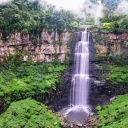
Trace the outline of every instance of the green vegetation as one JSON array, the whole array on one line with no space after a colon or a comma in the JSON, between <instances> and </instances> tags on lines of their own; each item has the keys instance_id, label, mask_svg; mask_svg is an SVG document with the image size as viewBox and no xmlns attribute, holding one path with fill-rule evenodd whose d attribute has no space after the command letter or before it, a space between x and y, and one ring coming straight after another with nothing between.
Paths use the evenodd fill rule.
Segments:
<instances>
[{"instance_id":1,"label":"green vegetation","mask_svg":"<svg viewBox=\"0 0 128 128\"><path fill-rule=\"evenodd\" d=\"M117 67L119 68L114 68L110 73L109 78L108 76L107 81L110 81L108 82L114 85L120 84L121 86L124 85L128 85L128 66L123 66L125 67L119 67L121 68Z\"/></svg>"},{"instance_id":2,"label":"green vegetation","mask_svg":"<svg viewBox=\"0 0 128 128\"><path fill-rule=\"evenodd\" d=\"M119 15L115 15L109 14L111 15L107 15L102 18L100 23L101 27L101 31L105 33L113 33L117 34L125 32L128 33L128 21L127 23L128 19L128 16L127 15L123 15L117 16Z\"/></svg>"},{"instance_id":3,"label":"green vegetation","mask_svg":"<svg viewBox=\"0 0 128 128\"><path fill-rule=\"evenodd\" d=\"M128 108L128 94L124 95L121 95L117 97L118 98L111 103L113 104L107 105L106 105L103 107L101 108L99 105L97 108L99 119L99 121L97 123L97 128L124 128L128 126L128 110L127 112ZM99 109L100 108L102 109Z\"/></svg>"},{"instance_id":4,"label":"green vegetation","mask_svg":"<svg viewBox=\"0 0 128 128\"><path fill-rule=\"evenodd\" d=\"M110 57L110 63L112 63L120 67L120 66L124 66L127 65L128 61L128 55L124 54L122 55L118 55ZM124 50L128 48L126 47L123 48Z\"/></svg>"},{"instance_id":5,"label":"green vegetation","mask_svg":"<svg viewBox=\"0 0 128 128\"><path fill-rule=\"evenodd\" d=\"M47 28L51 33L53 31L55 34L56 32L60 35L66 29L70 30L68 31L73 31L79 24L79 18L75 15L72 12L63 10L57 11L54 6L48 4L42 3L44 5L41 5L39 0L32 1L28 0L12 0L12 1L5 4L0 5L0 29L2 33L2 38L3 40L7 40L9 39L9 35L15 33L15 31L20 31L22 35L22 36L28 34L30 35L30 39L36 46L38 35L40 38L43 28Z\"/></svg>"},{"instance_id":6,"label":"green vegetation","mask_svg":"<svg viewBox=\"0 0 128 128\"><path fill-rule=\"evenodd\" d=\"M116 95L117 99L112 102L112 104L101 106L97 106L96 110L99 117L99 118L96 122L96 128L123 128L128 127L128 96L128 47L126 42L127 42L128 28L128 14L122 14L121 16L121 12L117 14L116 13L117 6L123 1L119 0L101 0L101 1L104 6L103 11L104 15L100 20L99 24L94 26L90 27L90 31L92 32L93 38L94 43L95 41L96 49L95 60L94 62L97 66L99 69L100 75L98 75L98 79L101 81L106 81L106 86L100 88L103 90L98 93L109 94L107 95L112 96ZM97 0L89 0L94 4L88 4L88 7L86 6L87 4L85 4L85 11L86 13L86 9L91 10L92 8L92 13L95 7L92 5L97 6L98 4ZM88 17L91 17L91 11L88 11L90 14ZM91 22L92 20L93 22L93 16L92 18Z\"/></svg>"},{"instance_id":7,"label":"green vegetation","mask_svg":"<svg viewBox=\"0 0 128 128\"><path fill-rule=\"evenodd\" d=\"M115 95L127 93L128 89L128 66L126 65L127 66L113 68L112 71L111 71L106 79L108 86L113 92Z\"/></svg>"},{"instance_id":8,"label":"green vegetation","mask_svg":"<svg viewBox=\"0 0 128 128\"><path fill-rule=\"evenodd\" d=\"M62 72L66 69L65 65L57 64L55 65L51 63L50 65L50 63L38 65L26 63L27 64L22 64L21 66L15 67L8 69L1 68L0 75L0 104L2 111L8 106L9 106L11 102L27 98L27 97L31 97L35 99L36 99L39 97L41 97L42 101L49 98L50 94L54 91L56 90L57 84L59 84L60 80L59 77L61 72Z\"/></svg>"},{"instance_id":9,"label":"green vegetation","mask_svg":"<svg viewBox=\"0 0 128 128\"><path fill-rule=\"evenodd\" d=\"M106 85L104 88L104 94L113 95L117 95L117 99L112 102L112 104L101 106L97 106L96 110L99 117L99 120L96 121L97 126L95 127L100 128L124 128L128 126L128 121L127 123L128 117L128 111L127 113L128 107L128 60L127 48L128 49L127 45L123 43L128 40L124 40L119 37L119 42L109 39L109 35L118 34L128 33L128 16L126 15L115 15L111 13L106 12L106 15L101 19L100 20L100 28L98 27L93 27L92 32L100 34L97 36L94 35L95 43L103 45L106 47L106 53L102 54L103 55L96 56L97 62L99 69L102 69L99 80L106 80ZM120 46L120 50L116 49L115 51L111 51L114 50L111 48L116 48L117 44L121 45ZM101 49L102 51L102 45L98 50L99 54ZM107 39L105 36L108 35ZM105 35L100 37L103 34ZM114 6L112 10L114 10Z\"/></svg>"},{"instance_id":10,"label":"green vegetation","mask_svg":"<svg viewBox=\"0 0 128 128\"><path fill-rule=\"evenodd\" d=\"M28 98L28 99L23 100L11 103L10 107L7 110L7 111L0 115L0 128L60 128L60 123L61 119L57 118L52 112L53 111L48 110L46 106L34 100Z\"/></svg>"},{"instance_id":11,"label":"green vegetation","mask_svg":"<svg viewBox=\"0 0 128 128\"><path fill-rule=\"evenodd\" d=\"M39 63L41 62L34 63L31 59L27 50L23 51L16 47L16 54L12 54L8 51L4 51L7 56L0 56L2 61L0 64L0 114L1 112L0 119L0 127L7 128L23 128L21 127L30 128L28 127L37 128L41 127L50 128L59 128L60 120L53 115L51 111L48 111L46 107L42 104L30 99L34 99L40 101L46 104L49 102L49 99L52 100L52 95L57 89L61 82L60 74L66 69L70 59L65 59L64 64L61 64L57 58L51 63ZM35 46L37 45L41 45L41 40L38 41L38 37L40 40L42 30L47 28L49 33L53 32L54 36L54 41L56 37L56 32L59 36L59 40L55 42L60 46L60 50L61 52L61 47L63 43L61 40L61 34L66 31L74 32L81 23L81 19L71 12L70 11L66 11L62 9L58 10L53 6L43 2L41 6L40 0L13 0L5 4L0 5L0 32L2 33L1 38L4 42L5 41L9 40L11 35L17 32L21 32L21 40L24 36L29 34L29 38ZM23 62L23 56L27 55L30 61L27 62ZM68 52L67 55L71 55Z\"/></svg>"}]
</instances>

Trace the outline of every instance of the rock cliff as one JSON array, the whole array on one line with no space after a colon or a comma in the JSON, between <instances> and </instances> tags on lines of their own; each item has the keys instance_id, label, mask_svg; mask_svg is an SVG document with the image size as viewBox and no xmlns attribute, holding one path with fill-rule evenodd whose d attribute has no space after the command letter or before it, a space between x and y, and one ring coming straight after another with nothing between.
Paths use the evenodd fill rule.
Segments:
<instances>
[{"instance_id":1,"label":"rock cliff","mask_svg":"<svg viewBox=\"0 0 128 128\"><path fill-rule=\"evenodd\" d=\"M58 34L55 35L53 31L50 35L47 29L43 29L40 37L37 37L37 40L36 45L32 43L31 38L30 40L30 35L21 36L21 33L17 31L9 36L7 41L3 41L2 38L2 33L0 33L0 60L1 58L1 61L3 56L7 56L10 54L14 54L18 51L22 52L23 56L23 60L26 61L31 58L33 60L36 62L37 61L46 62L50 62L56 58L60 60L62 63L67 57L67 52L71 49L69 49L68 45L72 38L72 34L65 30L62 34L61 33L60 39Z\"/></svg>"},{"instance_id":2,"label":"rock cliff","mask_svg":"<svg viewBox=\"0 0 128 128\"><path fill-rule=\"evenodd\" d=\"M93 42L95 42L96 54L96 56L106 56L106 55L110 56L114 56L124 54L128 55L128 35L127 33L117 34L110 33L106 34L95 32L97 33L93 33Z\"/></svg>"}]
</instances>

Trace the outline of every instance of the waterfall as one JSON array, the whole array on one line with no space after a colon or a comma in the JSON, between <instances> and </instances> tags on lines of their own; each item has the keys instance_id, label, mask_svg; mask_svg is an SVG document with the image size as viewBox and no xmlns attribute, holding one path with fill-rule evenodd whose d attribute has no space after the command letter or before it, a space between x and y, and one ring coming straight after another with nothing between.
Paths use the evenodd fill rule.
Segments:
<instances>
[{"instance_id":1,"label":"waterfall","mask_svg":"<svg viewBox=\"0 0 128 128\"><path fill-rule=\"evenodd\" d=\"M89 31L88 33L86 29L84 32L83 30L81 37L81 41L77 42L75 46L74 55L74 72L72 78L72 84L70 98L70 103L69 107L63 109L61 112L69 121L74 122L85 122L85 121L90 113L91 112L90 108L88 104L89 86Z\"/></svg>"},{"instance_id":2,"label":"waterfall","mask_svg":"<svg viewBox=\"0 0 128 128\"><path fill-rule=\"evenodd\" d=\"M89 34L86 29L83 33L82 31L81 41L77 42L76 47L75 45L74 61L75 61L74 64L74 74L72 78L72 84L71 95L70 104L72 104L74 106L87 106L88 104L88 100L89 84Z\"/></svg>"}]
</instances>

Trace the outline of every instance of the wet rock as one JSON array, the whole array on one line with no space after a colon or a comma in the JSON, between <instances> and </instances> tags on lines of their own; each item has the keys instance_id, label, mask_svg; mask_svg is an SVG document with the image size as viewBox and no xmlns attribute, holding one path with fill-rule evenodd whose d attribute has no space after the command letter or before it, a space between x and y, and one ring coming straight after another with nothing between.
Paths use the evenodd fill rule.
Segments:
<instances>
[{"instance_id":1,"label":"wet rock","mask_svg":"<svg viewBox=\"0 0 128 128\"><path fill-rule=\"evenodd\" d=\"M95 111L95 107L99 105L103 106L103 105L111 103L110 102L110 96L104 94L94 93L89 97L90 103L93 107L94 112Z\"/></svg>"},{"instance_id":2,"label":"wet rock","mask_svg":"<svg viewBox=\"0 0 128 128\"><path fill-rule=\"evenodd\" d=\"M89 60L90 62L94 61L94 55L96 50L95 49L94 44L92 38L92 34L90 32L89 37Z\"/></svg>"},{"instance_id":3,"label":"wet rock","mask_svg":"<svg viewBox=\"0 0 128 128\"><path fill-rule=\"evenodd\" d=\"M70 124L66 123L62 121L61 123L60 123L63 128L67 128L70 127Z\"/></svg>"},{"instance_id":4,"label":"wet rock","mask_svg":"<svg viewBox=\"0 0 128 128\"><path fill-rule=\"evenodd\" d=\"M74 127L73 124L70 124L70 128L73 128Z\"/></svg>"},{"instance_id":5,"label":"wet rock","mask_svg":"<svg viewBox=\"0 0 128 128\"><path fill-rule=\"evenodd\" d=\"M114 96L110 98L110 102L111 102L116 99L116 96Z\"/></svg>"},{"instance_id":6,"label":"wet rock","mask_svg":"<svg viewBox=\"0 0 128 128\"><path fill-rule=\"evenodd\" d=\"M65 122L62 121L60 124L62 125L60 126L65 126Z\"/></svg>"},{"instance_id":7,"label":"wet rock","mask_svg":"<svg viewBox=\"0 0 128 128\"><path fill-rule=\"evenodd\" d=\"M55 127L57 124L57 122L55 122L54 125Z\"/></svg>"},{"instance_id":8,"label":"wet rock","mask_svg":"<svg viewBox=\"0 0 128 128\"><path fill-rule=\"evenodd\" d=\"M98 80L93 80L93 84L96 86L105 86L106 84L106 82L104 80L103 82Z\"/></svg>"},{"instance_id":9,"label":"wet rock","mask_svg":"<svg viewBox=\"0 0 128 128\"><path fill-rule=\"evenodd\" d=\"M80 123L75 124L80 127L84 126Z\"/></svg>"},{"instance_id":10,"label":"wet rock","mask_svg":"<svg viewBox=\"0 0 128 128\"><path fill-rule=\"evenodd\" d=\"M99 78L101 69L100 68L97 64L90 64L90 71L89 71L91 75L89 75L93 78L98 79Z\"/></svg>"},{"instance_id":11,"label":"wet rock","mask_svg":"<svg viewBox=\"0 0 128 128\"><path fill-rule=\"evenodd\" d=\"M100 85L100 81L96 80L94 80L93 83L94 85L99 86Z\"/></svg>"},{"instance_id":12,"label":"wet rock","mask_svg":"<svg viewBox=\"0 0 128 128\"><path fill-rule=\"evenodd\" d=\"M92 112L91 111L90 116L93 116L95 114Z\"/></svg>"},{"instance_id":13,"label":"wet rock","mask_svg":"<svg viewBox=\"0 0 128 128\"><path fill-rule=\"evenodd\" d=\"M57 112L56 115L57 117L61 117L62 116L60 112Z\"/></svg>"},{"instance_id":14,"label":"wet rock","mask_svg":"<svg viewBox=\"0 0 128 128\"><path fill-rule=\"evenodd\" d=\"M72 75L71 77L72 66L70 66L62 75L61 73L61 78L60 76L61 81L60 85L57 86L57 90L53 93L49 99L49 103L46 105L49 106L49 108L56 112L60 111L61 109L68 106L70 97L70 91L71 83L71 79Z\"/></svg>"}]
</instances>

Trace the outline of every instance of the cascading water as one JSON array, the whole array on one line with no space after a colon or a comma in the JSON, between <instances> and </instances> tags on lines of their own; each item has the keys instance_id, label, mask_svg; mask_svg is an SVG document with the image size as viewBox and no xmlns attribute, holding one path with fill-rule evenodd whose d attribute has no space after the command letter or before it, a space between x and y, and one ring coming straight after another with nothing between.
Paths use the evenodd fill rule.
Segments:
<instances>
[{"instance_id":1,"label":"cascading water","mask_svg":"<svg viewBox=\"0 0 128 128\"><path fill-rule=\"evenodd\" d=\"M90 109L88 104L89 86L89 34L86 29L83 33L82 31L81 41L77 42L75 47L74 60L74 73L72 77L72 85L70 99L70 107L65 109L62 113L66 116L69 120L75 122L73 121L81 122L85 121L87 117L90 113Z\"/></svg>"},{"instance_id":2,"label":"cascading water","mask_svg":"<svg viewBox=\"0 0 128 128\"><path fill-rule=\"evenodd\" d=\"M86 31L82 32L82 34L81 41L77 42L75 49L75 53L74 53L75 58L74 58L75 63L74 70L75 70L74 74L72 78L72 82L71 99L71 103L74 107L74 105L81 106L87 106L88 104L88 93L89 89L88 91L89 85L89 47L88 49L89 41L89 33Z\"/></svg>"}]
</instances>

